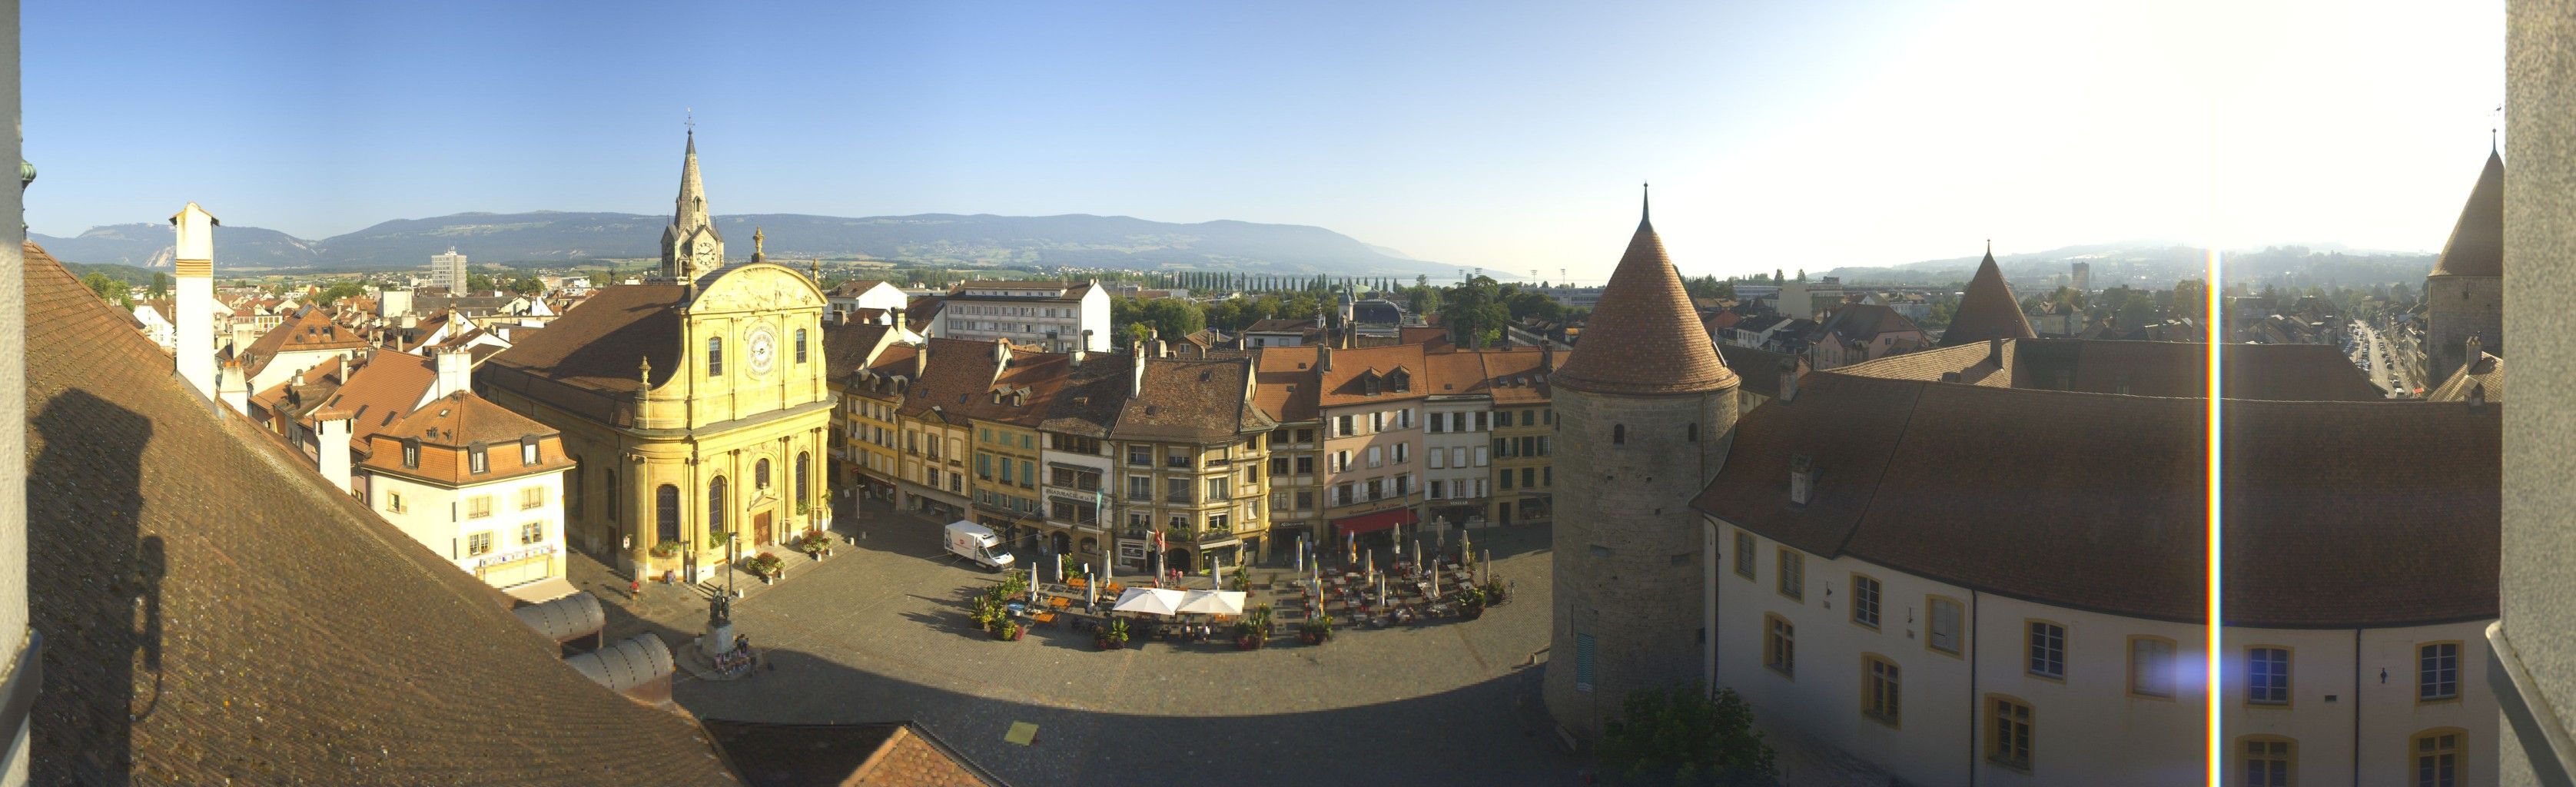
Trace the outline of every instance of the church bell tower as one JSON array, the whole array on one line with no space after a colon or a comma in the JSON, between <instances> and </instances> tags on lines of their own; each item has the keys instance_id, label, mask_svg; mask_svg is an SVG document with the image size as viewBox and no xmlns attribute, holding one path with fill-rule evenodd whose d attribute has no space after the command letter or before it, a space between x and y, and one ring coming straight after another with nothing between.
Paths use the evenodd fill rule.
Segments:
<instances>
[{"instance_id":1,"label":"church bell tower","mask_svg":"<svg viewBox=\"0 0 2576 787\"><path fill-rule=\"evenodd\" d=\"M663 233L661 279L670 282L689 282L724 265L723 239L709 217L694 142L694 126L689 131L681 183L676 201L673 220Z\"/></svg>"}]
</instances>

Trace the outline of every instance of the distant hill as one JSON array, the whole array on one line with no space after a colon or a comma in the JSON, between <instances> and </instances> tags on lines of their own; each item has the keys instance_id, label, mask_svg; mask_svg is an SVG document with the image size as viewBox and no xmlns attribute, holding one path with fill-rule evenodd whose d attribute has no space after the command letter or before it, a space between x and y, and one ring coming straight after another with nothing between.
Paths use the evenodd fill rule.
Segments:
<instances>
[{"instance_id":1,"label":"distant hill","mask_svg":"<svg viewBox=\"0 0 2576 787\"><path fill-rule=\"evenodd\" d=\"M2071 271L2072 262L2089 263L2091 285L2097 289L2124 284L2162 290L2183 279L2205 278L2206 248L2156 241L2128 242L2071 246L2034 253L1997 255L1997 266L2018 289ZM2282 279L2303 283L2360 286L2380 283L2420 281L2432 266L2435 255L2422 253L2329 251L2323 246L2316 248L2291 246L2252 251L2232 251L2225 257L2230 282ZM1910 263L1887 267L1842 267L1808 275L1838 276L1847 284L1936 285L1965 283L1982 259L1982 255Z\"/></svg>"},{"instance_id":2,"label":"distant hill","mask_svg":"<svg viewBox=\"0 0 2576 787\"><path fill-rule=\"evenodd\" d=\"M878 259L909 264L966 268L1063 266L1149 270L1213 270L1295 275L1347 275L1440 272L1447 267L1396 255L1324 228L1224 220L1189 224L1164 223L1120 216L1068 215L1038 217L938 214L852 218L790 214L717 216L731 256L748 258L754 227L765 231L768 254L780 258ZM220 265L238 267L362 270L426 267L429 257L453 246L479 263L541 263L658 257L660 235L669 218L658 215L540 211L514 214L468 213L434 218L395 220L314 242L258 228L222 227L215 237ZM60 259L167 268L170 228L153 224L99 226L72 238L30 235Z\"/></svg>"}]
</instances>

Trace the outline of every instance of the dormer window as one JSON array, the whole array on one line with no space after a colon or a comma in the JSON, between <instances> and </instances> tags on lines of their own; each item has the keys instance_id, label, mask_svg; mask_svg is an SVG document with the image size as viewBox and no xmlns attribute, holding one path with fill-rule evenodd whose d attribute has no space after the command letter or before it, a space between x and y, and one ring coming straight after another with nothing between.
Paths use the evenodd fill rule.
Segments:
<instances>
[{"instance_id":1,"label":"dormer window","mask_svg":"<svg viewBox=\"0 0 2576 787\"><path fill-rule=\"evenodd\" d=\"M489 469L487 445L478 442L468 447L469 459L469 473L479 474L487 472Z\"/></svg>"},{"instance_id":2,"label":"dormer window","mask_svg":"<svg viewBox=\"0 0 2576 787\"><path fill-rule=\"evenodd\" d=\"M1380 381L1378 377L1372 374L1363 374L1360 379L1364 395L1374 396L1380 394Z\"/></svg>"},{"instance_id":3,"label":"dormer window","mask_svg":"<svg viewBox=\"0 0 2576 787\"><path fill-rule=\"evenodd\" d=\"M1401 370L1390 373L1386 378L1392 390L1398 392L1409 392L1409 375Z\"/></svg>"},{"instance_id":4,"label":"dormer window","mask_svg":"<svg viewBox=\"0 0 2576 787\"><path fill-rule=\"evenodd\" d=\"M522 466L534 466L538 464L540 459L537 439L532 435L522 437L521 444Z\"/></svg>"},{"instance_id":5,"label":"dormer window","mask_svg":"<svg viewBox=\"0 0 2576 787\"><path fill-rule=\"evenodd\" d=\"M418 469L420 460L420 444L416 438L405 438L402 444L402 466L407 469Z\"/></svg>"}]
</instances>

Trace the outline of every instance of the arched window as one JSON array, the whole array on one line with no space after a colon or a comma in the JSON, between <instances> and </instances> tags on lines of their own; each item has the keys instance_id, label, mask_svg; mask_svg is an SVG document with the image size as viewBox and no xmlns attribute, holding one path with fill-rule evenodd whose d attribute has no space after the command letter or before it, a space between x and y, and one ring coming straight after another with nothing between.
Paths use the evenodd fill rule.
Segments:
<instances>
[{"instance_id":1,"label":"arched window","mask_svg":"<svg viewBox=\"0 0 2576 787\"><path fill-rule=\"evenodd\" d=\"M810 454L805 452L799 452L794 469L794 488L795 500L801 502L810 500L808 483L809 476Z\"/></svg>"},{"instance_id":2,"label":"arched window","mask_svg":"<svg viewBox=\"0 0 2576 787\"><path fill-rule=\"evenodd\" d=\"M721 337L712 337L707 340L707 371L710 376L721 374L723 370L723 349Z\"/></svg>"},{"instance_id":3,"label":"arched window","mask_svg":"<svg viewBox=\"0 0 2576 787\"><path fill-rule=\"evenodd\" d=\"M1624 425L1614 425L1613 436L1612 441L1614 445L1624 444Z\"/></svg>"},{"instance_id":4,"label":"arched window","mask_svg":"<svg viewBox=\"0 0 2576 787\"><path fill-rule=\"evenodd\" d=\"M1687 440L1690 442L1697 442L1699 438L1699 433L1698 424L1692 423L1687 426Z\"/></svg>"},{"instance_id":5,"label":"arched window","mask_svg":"<svg viewBox=\"0 0 2576 787\"><path fill-rule=\"evenodd\" d=\"M720 476L710 481L708 489L708 512L706 522L706 532L711 535L724 532L726 507L725 496L727 484L726 479Z\"/></svg>"},{"instance_id":6,"label":"arched window","mask_svg":"<svg viewBox=\"0 0 2576 787\"><path fill-rule=\"evenodd\" d=\"M681 513L680 493L676 485L664 484L657 489L658 542L677 542L681 540Z\"/></svg>"},{"instance_id":7,"label":"arched window","mask_svg":"<svg viewBox=\"0 0 2576 787\"><path fill-rule=\"evenodd\" d=\"M800 328L794 332L794 362L800 364L806 363L808 358L807 341L808 335L806 329Z\"/></svg>"},{"instance_id":8,"label":"arched window","mask_svg":"<svg viewBox=\"0 0 2576 787\"><path fill-rule=\"evenodd\" d=\"M757 461L755 465L755 488L759 490L767 490L771 484L770 461L764 458Z\"/></svg>"}]
</instances>

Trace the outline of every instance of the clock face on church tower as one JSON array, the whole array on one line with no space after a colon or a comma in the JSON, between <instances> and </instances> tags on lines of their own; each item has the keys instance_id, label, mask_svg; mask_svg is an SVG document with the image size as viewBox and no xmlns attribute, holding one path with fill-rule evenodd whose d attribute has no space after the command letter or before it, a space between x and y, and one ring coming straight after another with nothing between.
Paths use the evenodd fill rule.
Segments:
<instances>
[{"instance_id":1,"label":"clock face on church tower","mask_svg":"<svg viewBox=\"0 0 2576 787\"><path fill-rule=\"evenodd\" d=\"M748 369L756 376L764 376L769 373L775 360L775 344L773 332L766 326L760 326L752 329L749 333L746 341L749 357Z\"/></svg>"}]
</instances>

